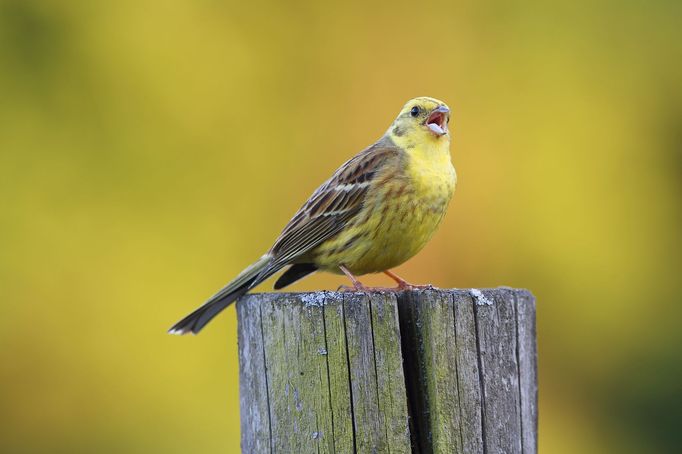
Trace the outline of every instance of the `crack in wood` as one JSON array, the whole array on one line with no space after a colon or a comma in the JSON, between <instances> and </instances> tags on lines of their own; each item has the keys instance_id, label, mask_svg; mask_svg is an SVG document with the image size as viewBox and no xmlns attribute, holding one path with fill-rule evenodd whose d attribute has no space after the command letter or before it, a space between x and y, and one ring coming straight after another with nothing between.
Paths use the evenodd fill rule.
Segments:
<instances>
[{"instance_id":1,"label":"crack in wood","mask_svg":"<svg viewBox=\"0 0 682 454\"><path fill-rule=\"evenodd\" d=\"M237 304L239 327L240 392L243 453L298 452L308 453L383 452L409 453L498 452L529 454L537 453L537 369L535 331L535 302L530 292L510 289L474 290L419 290L394 294L325 292L322 304L310 305L305 302L321 294L256 294L244 296Z\"/></svg>"}]
</instances>

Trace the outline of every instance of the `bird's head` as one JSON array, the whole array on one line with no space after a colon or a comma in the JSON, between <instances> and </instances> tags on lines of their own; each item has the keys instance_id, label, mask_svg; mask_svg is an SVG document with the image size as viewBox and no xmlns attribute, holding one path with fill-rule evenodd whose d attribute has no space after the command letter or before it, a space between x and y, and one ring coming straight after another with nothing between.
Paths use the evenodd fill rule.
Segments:
<instances>
[{"instance_id":1,"label":"bird's head","mask_svg":"<svg viewBox=\"0 0 682 454\"><path fill-rule=\"evenodd\" d=\"M450 110L446 104L436 99L427 97L418 97L407 102L387 132L388 135L397 143L420 143L438 141L445 141L449 142L449 133L448 126L450 115Z\"/></svg>"}]
</instances>

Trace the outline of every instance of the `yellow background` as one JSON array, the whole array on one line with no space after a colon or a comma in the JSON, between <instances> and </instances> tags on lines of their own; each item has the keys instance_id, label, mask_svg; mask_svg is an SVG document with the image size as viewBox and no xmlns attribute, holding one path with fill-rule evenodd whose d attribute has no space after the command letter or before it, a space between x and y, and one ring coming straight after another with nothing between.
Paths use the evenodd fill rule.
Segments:
<instances>
[{"instance_id":1,"label":"yellow background","mask_svg":"<svg viewBox=\"0 0 682 454\"><path fill-rule=\"evenodd\" d=\"M0 437L3 452L126 453L235 452L239 443L236 319L233 306L197 337L173 338L164 331L265 251L308 194L345 160L380 136L409 97L427 95L443 99L452 107L453 157L460 182L445 223L425 251L397 271L411 280L446 287L516 286L530 288L538 298L541 452L549 453L670 452L682 442L681 288L682 48L679 37L680 1L423 2L223 2L218 0L82 2L0 0ZM295 286L295 290L333 288L346 282L339 276L316 276ZM374 276L369 284L389 284Z\"/></svg>"}]
</instances>

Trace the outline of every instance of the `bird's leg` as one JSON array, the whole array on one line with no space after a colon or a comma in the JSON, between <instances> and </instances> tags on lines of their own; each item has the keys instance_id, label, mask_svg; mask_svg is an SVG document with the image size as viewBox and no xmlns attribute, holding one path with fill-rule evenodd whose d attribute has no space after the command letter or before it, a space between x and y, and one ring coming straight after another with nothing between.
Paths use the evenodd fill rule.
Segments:
<instances>
[{"instance_id":1,"label":"bird's leg","mask_svg":"<svg viewBox=\"0 0 682 454\"><path fill-rule=\"evenodd\" d=\"M364 291L368 289L361 283L359 281L345 266L339 264L339 267L344 274L350 279L353 284L353 288L348 287L343 285L338 288L343 291L347 291L353 289L356 291Z\"/></svg>"},{"instance_id":2,"label":"bird's leg","mask_svg":"<svg viewBox=\"0 0 682 454\"><path fill-rule=\"evenodd\" d=\"M419 285L411 284L406 281L394 273L389 270L385 270L383 273L385 274L395 281L398 285L397 289L402 290L427 289L432 289L434 288L431 284L423 285Z\"/></svg>"}]
</instances>

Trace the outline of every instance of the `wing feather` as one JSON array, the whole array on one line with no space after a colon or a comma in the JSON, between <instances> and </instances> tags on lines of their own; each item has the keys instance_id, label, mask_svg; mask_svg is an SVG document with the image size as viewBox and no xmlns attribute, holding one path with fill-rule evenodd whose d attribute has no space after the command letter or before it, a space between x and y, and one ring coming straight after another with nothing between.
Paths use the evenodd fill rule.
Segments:
<instances>
[{"instance_id":1,"label":"wing feather","mask_svg":"<svg viewBox=\"0 0 682 454\"><path fill-rule=\"evenodd\" d=\"M372 180L388 162L397 162L402 156L403 152L392 143L389 138L385 138L357 155L340 167L331 178L319 187L295 215L282 232L270 251L274 259L273 266L289 263L304 255L326 240L339 233L361 209Z\"/></svg>"}]
</instances>

